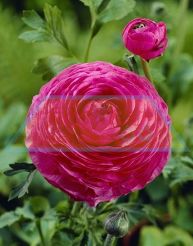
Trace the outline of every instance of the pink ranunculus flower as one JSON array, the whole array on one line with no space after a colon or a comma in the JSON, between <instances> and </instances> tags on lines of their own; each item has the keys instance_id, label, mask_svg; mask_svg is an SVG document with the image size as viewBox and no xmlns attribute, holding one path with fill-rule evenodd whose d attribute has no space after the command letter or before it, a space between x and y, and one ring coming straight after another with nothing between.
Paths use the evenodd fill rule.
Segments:
<instances>
[{"instance_id":1,"label":"pink ranunculus flower","mask_svg":"<svg viewBox=\"0 0 193 246\"><path fill-rule=\"evenodd\" d=\"M77 64L65 69L48 83L43 86L38 95L33 98L32 104L29 110L26 125L26 144L33 162L39 171L49 183L67 193L76 200L84 201L93 206L103 201L109 201L120 196L136 190L141 189L159 175L169 158L170 154L170 119L167 106L152 85L147 79L125 69L108 63L100 62Z\"/></svg>"},{"instance_id":2,"label":"pink ranunculus flower","mask_svg":"<svg viewBox=\"0 0 193 246\"><path fill-rule=\"evenodd\" d=\"M157 23L149 19L141 18L136 18L128 23L124 29L122 34L123 42L126 48L131 52L136 55L138 55L144 59L144 60L148 61L161 55L162 55L165 50L167 46L168 39L167 38L167 31L166 26L164 22L161 22Z\"/></svg>"}]
</instances>

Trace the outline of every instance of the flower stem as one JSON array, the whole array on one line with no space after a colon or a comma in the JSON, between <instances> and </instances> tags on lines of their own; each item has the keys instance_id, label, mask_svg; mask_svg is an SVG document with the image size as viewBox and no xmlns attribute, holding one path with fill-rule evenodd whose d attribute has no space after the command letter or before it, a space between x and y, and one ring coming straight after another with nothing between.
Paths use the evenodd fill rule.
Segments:
<instances>
[{"instance_id":1,"label":"flower stem","mask_svg":"<svg viewBox=\"0 0 193 246\"><path fill-rule=\"evenodd\" d=\"M90 33L88 42L85 53L84 58L84 62L87 62L88 60L90 50L92 42L93 36L93 29L91 29L91 33Z\"/></svg>"},{"instance_id":2,"label":"flower stem","mask_svg":"<svg viewBox=\"0 0 193 246\"><path fill-rule=\"evenodd\" d=\"M36 225L40 238L42 246L46 246L45 240L43 234L41 226L40 219L37 219L36 221Z\"/></svg>"},{"instance_id":3,"label":"flower stem","mask_svg":"<svg viewBox=\"0 0 193 246\"><path fill-rule=\"evenodd\" d=\"M149 66L148 61L147 63L144 59L140 58L141 60L142 67L145 75L147 79L153 83L153 80L151 75Z\"/></svg>"},{"instance_id":4,"label":"flower stem","mask_svg":"<svg viewBox=\"0 0 193 246\"><path fill-rule=\"evenodd\" d=\"M104 244L104 246L113 246L114 245L115 237L109 234L107 234Z\"/></svg>"}]
</instances>

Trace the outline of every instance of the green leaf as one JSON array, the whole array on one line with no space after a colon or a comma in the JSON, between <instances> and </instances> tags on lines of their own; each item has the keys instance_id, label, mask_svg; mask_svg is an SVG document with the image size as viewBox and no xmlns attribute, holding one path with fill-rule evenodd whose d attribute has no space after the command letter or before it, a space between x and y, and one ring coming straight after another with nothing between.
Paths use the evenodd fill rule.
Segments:
<instances>
[{"instance_id":1,"label":"green leaf","mask_svg":"<svg viewBox=\"0 0 193 246\"><path fill-rule=\"evenodd\" d=\"M189 234L185 231L180 228L173 226L169 226L165 228L164 233L164 245L175 245L192 246L193 244L193 239L190 234Z\"/></svg>"},{"instance_id":2,"label":"green leaf","mask_svg":"<svg viewBox=\"0 0 193 246\"><path fill-rule=\"evenodd\" d=\"M20 216L13 211L9 212L7 212L0 216L0 228L2 228L6 226L9 226L16 222L20 219Z\"/></svg>"},{"instance_id":3,"label":"green leaf","mask_svg":"<svg viewBox=\"0 0 193 246\"><path fill-rule=\"evenodd\" d=\"M24 171L25 170L8 170L3 173L7 176L12 176L20 173Z\"/></svg>"},{"instance_id":4,"label":"green leaf","mask_svg":"<svg viewBox=\"0 0 193 246\"><path fill-rule=\"evenodd\" d=\"M35 219L35 215L33 213L31 209L30 201L26 201L23 207L18 207L15 212L15 213L23 218L33 220Z\"/></svg>"},{"instance_id":5,"label":"green leaf","mask_svg":"<svg viewBox=\"0 0 193 246\"><path fill-rule=\"evenodd\" d=\"M180 228L173 226L168 226L162 231L159 229L155 227L149 226L147 226L142 229L140 237L140 246L156 246L177 245L189 246L193 245L193 240L191 236L185 231Z\"/></svg>"},{"instance_id":6,"label":"green leaf","mask_svg":"<svg viewBox=\"0 0 193 246\"><path fill-rule=\"evenodd\" d=\"M91 27L94 28L96 21L97 16L96 11L97 11L96 8L96 4L94 2L96 1L92 0L79 0L84 3L84 5L89 7L91 16Z\"/></svg>"},{"instance_id":7,"label":"green leaf","mask_svg":"<svg viewBox=\"0 0 193 246\"><path fill-rule=\"evenodd\" d=\"M24 32L19 35L19 38L27 42L33 42L31 43L40 42L45 42L50 40L50 35L44 30L31 30L33 31L28 31Z\"/></svg>"},{"instance_id":8,"label":"green leaf","mask_svg":"<svg viewBox=\"0 0 193 246\"><path fill-rule=\"evenodd\" d=\"M89 7L93 5L93 0L80 0L84 5Z\"/></svg>"},{"instance_id":9,"label":"green leaf","mask_svg":"<svg viewBox=\"0 0 193 246\"><path fill-rule=\"evenodd\" d=\"M8 170L3 173L7 176L12 176L21 172L31 172L37 168L32 164L26 163L14 163L16 164L12 164L8 165L11 167L11 170Z\"/></svg>"},{"instance_id":10,"label":"green leaf","mask_svg":"<svg viewBox=\"0 0 193 246\"><path fill-rule=\"evenodd\" d=\"M40 239L38 231L36 225L35 221L33 221L29 223L25 223L22 227L14 227L13 229L15 234L23 241L27 243L27 245L33 246L37 246L40 245Z\"/></svg>"},{"instance_id":11,"label":"green leaf","mask_svg":"<svg viewBox=\"0 0 193 246\"><path fill-rule=\"evenodd\" d=\"M97 8L103 3L101 2L105 2L105 0L93 0L93 3L96 9Z\"/></svg>"},{"instance_id":12,"label":"green leaf","mask_svg":"<svg viewBox=\"0 0 193 246\"><path fill-rule=\"evenodd\" d=\"M173 179L171 183L171 186L173 186L177 184L180 184L188 181L192 181L193 179L193 169L185 165L182 164L180 165L174 169L173 173L172 174L172 179Z\"/></svg>"},{"instance_id":13,"label":"green leaf","mask_svg":"<svg viewBox=\"0 0 193 246\"><path fill-rule=\"evenodd\" d=\"M104 0L79 0L83 3L84 3L85 6L91 7L95 7L96 10L101 4Z\"/></svg>"},{"instance_id":14,"label":"green leaf","mask_svg":"<svg viewBox=\"0 0 193 246\"><path fill-rule=\"evenodd\" d=\"M52 245L62 246L66 245L71 246L73 245L72 239L70 238L68 233L64 232L60 232L59 230L59 232L55 234L53 239L52 240Z\"/></svg>"},{"instance_id":15,"label":"green leaf","mask_svg":"<svg viewBox=\"0 0 193 246\"><path fill-rule=\"evenodd\" d=\"M186 204L182 205L184 206L181 206L179 210L178 210L176 215L174 219L173 219L177 225L178 225L182 228L187 231L193 232L193 221L192 208Z\"/></svg>"},{"instance_id":16,"label":"green leaf","mask_svg":"<svg viewBox=\"0 0 193 246\"><path fill-rule=\"evenodd\" d=\"M65 25L60 9L59 10L56 6L52 7L51 5L47 4L46 3L44 10L44 12L47 24L47 27L49 31L53 38L65 48L68 50L68 46L67 41L65 35Z\"/></svg>"},{"instance_id":17,"label":"green leaf","mask_svg":"<svg viewBox=\"0 0 193 246\"><path fill-rule=\"evenodd\" d=\"M119 20L126 16L129 13L134 9L135 5L135 1L133 0L118 0L120 1L115 0L111 0L107 6L99 15L99 21L103 23L106 23L115 20Z\"/></svg>"},{"instance_id":18,"label":"green leaf","mask_svg":"<svg viewBox=\"0 0 193 246\"><path fill-rule=\"evenodd\" d=\"M23 18L22 18L25 24L26 24L33 29L22 33L18 38L22 39L27 42L37 42L54 40L64 47L64 48L68 50L68 46L67 41L65 35L65 24L63 20L61 12L56 6L52 7L51 5L47 4L46 4L44 9L45 21L34 11L24 11L23 14L24 14Z\"/></svg>"},{"instance_id":19,"label":"green leaf","mask_svg":"<svg viewBox=\"0 0 193 246\"><path fill-rule=\"evenodd\" d=\"M25 10L23 11L23 15L22 19L25 24L34 29L38 29L43 28L44 30L45 26L45 21L38 15L36 11L32 10Z\"/></svg>"},{"instance_id":20,"label":"green leaf","mask_svg":"<svg viewBox=\"0 0 193 246\"><path fill-rule=\"evenodd\" d=\"M72 58L65 58L61 56L55 55L56 56L51 56L46 58L42 58L37 61L32 71L35 73L40 74L42 74L44 80L48 80L52 78L52 77L56 75L60 72L65 68L77 62Z\"/></svg>"},{"instance_id":21,"label":"green leaf","mask_svg":"<svg viewBox=\"0 0 193 246\"><path fill-rule=\"evenodd\" d=\"M18 197L19 198L20 198L26 194L27 192L28 194L28 189L30 184L31 184L33 178L36 172L36 170L33 171L28 175L26 180L24 181L19 185L12 190L9 197L9 201L14 199Z\"/></svg>"},{"instance_id":22,"label":"green leaf","mask_svg":"<svg viewBox=\"0 0 193 246\"><path fill-rule=\"evenodd\" d=\"M162 172L164 177L165 178L169 178L176 167L177 163L178 165L178 160L176 164L176 159L172 157L172 159L171 157L168 163L164 168Z\"/></svg>"},{"instance_id":23,"label":"green leaf","mask_svg":"<svg viewBox=\"0 0 193 246\"><path fill-rule=\"evenodd\" d=\"M185 164L189 164L188 165L193 167L193 159L187 156L183 156L185 157L181 157L181 161L185 163Z\"/></svg>"},{"instance_id":24,"label":"green leaf","mask_svg":"<svg viewBox=\"0 0 193 246\"><path fill-rule=\"evenodd\" d=\"M50 209L46 211L44 215L41 219L41 226L43 235L47 242L47 246L53 237L57 229L58 222L58 218L55 210L51 209Z\"/></svg>"},{"instance_id":25,"label":"green leaf","mask_svg":"<svg viewBox=\"0 0 193 246\"><path fill-rule=\"evenodd\" d=\"M162 233L158 228L151 226L146 226L148 227L144 227L141 232L140 239L140 246L163 246L163 238Z\"/></svg>"},{"instance_id":26,"label":"green leaf","mask_svg":"<svg viewBox=\"0 0 193 246\"><path fill-rule=\"evenodd\" d=\"M9 165L12 169L17 170L24 170L28 172L30 172L36 169L37 168L33 165L35 164L25 163L14 163L16 164L11 164Z\"/></svg>"},{"instance_id":27,"label":"green leaf","mask_svg":"<svg viewBox=\"0 0 193 246\"><path fill-rule=\"evenodd\" d=\"M161 176L157 178L151 183L146 187L146 190L148 194L152 200L153 201L157 202L161 202L162 200L166 199L169 193L169 189L168 184L165 179ZM160 190L159 191L159 192L156 191Z\"/></svg>"},{"instance_id":28,"label":"green leaf","mask_svg":"<svg viewBox=\"0 0 193 246\"><path fill-rule=\"evenodd\" d=\"M177 185L177 184L181 184L185 182L192 181L193 179L193 169L191 165L186 163L182 162L180 158L171 158L169 162L166 166L163 171L163 174L165 178L169 179L171 187ZM190 162L190 160L188 157L188 161ZM185 159L187 162L187 157ZM183 161L183 158L182 159Z\"/></svg>"},{"instance_id":29,"label":"green leaf","mask_svg":"<svg viewBox=\"0 0 193 246\"><path fill-rule=\"evenodd\" d=\"M145 218L146 218L151 222L154 224L156 224L156 219L159 219L161 216L160 211L159 211L152 206L150 205L144 205L142 208L143 213L144 211Z\"/></svg>"}]
</instances>

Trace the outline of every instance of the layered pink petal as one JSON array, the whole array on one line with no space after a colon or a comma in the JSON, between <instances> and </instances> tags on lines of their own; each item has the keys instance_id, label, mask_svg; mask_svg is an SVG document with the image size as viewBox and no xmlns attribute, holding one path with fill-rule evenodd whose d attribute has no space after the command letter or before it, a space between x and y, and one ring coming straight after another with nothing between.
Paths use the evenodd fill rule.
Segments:
<instances>
[{"instance_id":1,"label":"layered pink petal","mask_svg":"<svg viewBox=\"0 0 193 246\"><path fill-rule=\"evenodd\" d=\"M26 144L33 162L48 182L70 195L75 200L84 201L94 206L103 201L108 201L135 190L141 189L159 175L169 158L171 141L170 132L170 119L166 104L148 80L124 69L105 62L95 62L91 63L77 64L64 70L41 89L39 95L35 96L28 113L26 128Z\"/></svg>"},{"instance_id":2,"label":"layered pink petal","mask_svg":"<svg viewBox=\"0 0 193 246\"><path fill-rule=\"evenodd\" d=\"M165 50L167 46L167 33L166 26L164 22L161 22L157 23L151 20L143 18L138 18L129 22L124 29L122 34L123 42L125 46L128 50L134 54L141 56L143 59L148 60L148 61L161 55Z\"/></svg>"}]
</instances>

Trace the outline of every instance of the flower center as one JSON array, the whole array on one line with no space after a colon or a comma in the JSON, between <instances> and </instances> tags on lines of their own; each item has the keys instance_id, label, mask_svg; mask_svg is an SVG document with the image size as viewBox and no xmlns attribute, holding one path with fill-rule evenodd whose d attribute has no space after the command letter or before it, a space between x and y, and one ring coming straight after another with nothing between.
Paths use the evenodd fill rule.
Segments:
<instances>
[{"instance_id":1,"label":"flower center","mask_svg":"<svg viewBox=\"0 0 193 246\"><path fill-rule=\"evenodd\" d=\"M95 129L97 131L101 131L106 130L117 127L119 119L116 107L112 104L103 100L99 101L94 101L90 102L89 109L86 114L88 116L85 118L89 119L90 122L94 130Z\"/></svg>"},{"instance_id":2,"label":"flower center","mask_svg":"<svg viewBox=\"0 0 193 246\"><path fill-rule=\"evenodd\" d=\"M142 23L140 23L136 24L133 28L134 29L140 29L145 27L146 25Z\"/></svg>"}]
</instances>

